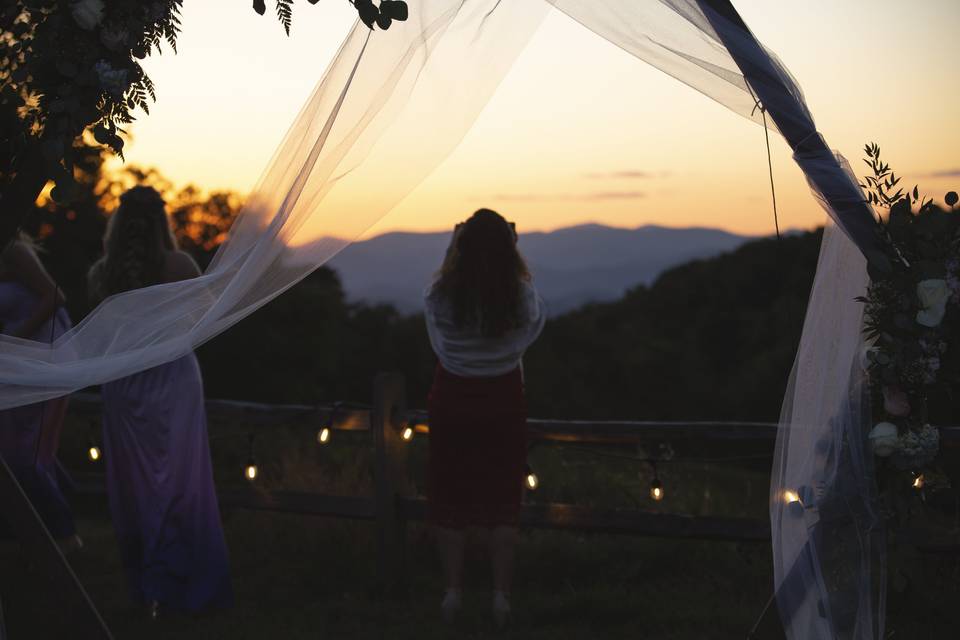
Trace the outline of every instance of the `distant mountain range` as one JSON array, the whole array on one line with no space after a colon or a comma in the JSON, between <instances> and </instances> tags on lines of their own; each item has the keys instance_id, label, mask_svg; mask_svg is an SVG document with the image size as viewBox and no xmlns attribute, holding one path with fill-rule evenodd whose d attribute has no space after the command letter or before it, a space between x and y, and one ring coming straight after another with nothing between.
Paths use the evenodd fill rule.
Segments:
<instances>
[{"instance_id":1,"label":"distant mountain range","mask_svg":"<svg viewBox=\"0 0 960 640\"><path fill-rule=\"evenodd\" d=\"M603 302L618 299L628 289L639 284L649 284L665 269L696 259L711 257L734 249L753 238L710 228L673 228L645 226L634 229L614 228L596 224L588 224L551 231L521 234L519 244L533 274L536 285L554 316L589 302ZM392 304L405 314L422 310L422 291L440 265L450 238L450 233L420 233L394 232L352 244L329 263L339 274L350 301L383 302Z\"/></svg>"}]
</instances>

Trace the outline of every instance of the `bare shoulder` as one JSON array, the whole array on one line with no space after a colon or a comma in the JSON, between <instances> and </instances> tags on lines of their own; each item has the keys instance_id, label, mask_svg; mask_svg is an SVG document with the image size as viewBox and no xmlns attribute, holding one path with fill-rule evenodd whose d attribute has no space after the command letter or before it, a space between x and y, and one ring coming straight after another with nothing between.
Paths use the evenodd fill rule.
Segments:
<instances>
[{"instance_id":1,"label":"bare shoulder","mask_svg":"<svg viewBox=\"0 0 960 640\"><path fill-rule=\"evenodd\" d=\"M164 277L165 281L170 282L184 280L194 278L200 275L200 271L198 265L190 255L183 251L178 250L167 252L164 265Z\"/></svg>"}]
</instances>

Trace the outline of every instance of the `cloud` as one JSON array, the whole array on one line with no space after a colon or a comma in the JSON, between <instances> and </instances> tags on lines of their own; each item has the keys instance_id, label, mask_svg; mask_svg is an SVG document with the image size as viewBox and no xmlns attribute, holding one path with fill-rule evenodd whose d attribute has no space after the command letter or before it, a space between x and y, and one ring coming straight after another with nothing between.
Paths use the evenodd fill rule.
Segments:
<instances>
[{"instance_id":1,"label":"cloud","mask_svg":"<svg viewBox=\"0 0 960 640\"><path fill-rule=\"evenodd\" d=\"M646 197L646 193L638 191L610 191L606 192L595 192L587 195L585 199L592 200L630 199L638 199Z\"/></svg>"},{"instance_id":2,"label":"cloud","mask_svg":"<svg viewBox=\"0 0 960 640\"><path fill-rule=\"evenodd\" d=\"M590 179L647 179L655 177L655 174L650 172L637 170L616 170L618 171L584 173L583 177Z\"/></svg>"},{"instance_id":3,"label":"cloud","mask_svg":"<svg viewBox=\"0 0 960 640\"><path fill-rule=\"evenodd\" d=\"M641 191L599 191L576 194L572 193L546 194L495 194L489 197L490 200L497 201L530 202L586 201L644 199L647 194Z\"/></svg>"},{"instance_id":4,"label":"cloud","mask_svg":"<svg viewBox=\"0 0 960 640\"><path fill-rule=\"evenodd\" d=\"M960 168L955 168L953 169L949 169L937 171L926 174L920 177L929 178L943 178L960 177Z\"/></svg>"}]
</instances>

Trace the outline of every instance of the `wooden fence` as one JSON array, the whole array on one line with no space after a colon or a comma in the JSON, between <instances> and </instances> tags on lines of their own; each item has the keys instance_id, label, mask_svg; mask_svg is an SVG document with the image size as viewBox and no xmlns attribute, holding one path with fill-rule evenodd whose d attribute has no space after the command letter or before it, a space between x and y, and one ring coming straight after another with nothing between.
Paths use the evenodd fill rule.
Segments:
<instances>
[{"instance_id":1,"label":"wooden fence","mask_svg":"<svg viewBox=\"0 0 960 640\"><path fill-rule=\"evenodd\" d=\"M419 434L429 433L428 417L423 411L407 410L404 378L398 374L379 374L374 382L373 400L369 409L340 406L274 405L209 399L207 406L209 415L264 426L309 417L336 431L370 432L374 458L373 496L341 496L289 491L268 491L261 488L220 489L220 504L227 507L374 521L376 528L378 575L383 589L402 589L405 583L406 531L408 522L424 520L426 513L425 499L413 493L407 466L408 448L401 434L409 425ZM578 421L529 419L528 430L531 441L589 445L629 444L695 448L708 451L721 444L731 444L772 455L777 429L776 423L601 421ZM605 509L566 504L524 504L520 519L524 527L592 532L712 540L760 542L770 539L769 521L735 517L682 515L630 509ZM77 393L70 404L72 413L99 414L99 397ZM946 427L941 434L943 447L960 447L960 427ZM102 484L79 483L81 492L102 493Z\"/></svg>"},{"instance_id":2,"label":"wooden fence","mask_svg":"<svg viewBox=\"0 0 960 640\"><path fill-rule=\"evenodd\" d=\"M258 487L220 488L220 504L227 507L374 521L376 525L376 556L380 588L385 592L405 588L407 523L426 518L426 501L413 493L407 466L408 448L401 433L410 426L418 433L429 433L428 417L421 411L408 411L405 404L405 381L400 374L381 374L374 380L373 401L369 408L351 408L343 406L273 405L208 399L208 414L259 426L279 425L308 417L334 430L370 433L374 456L373 495L356 497L285 491L268 491ZM772 423L596 421L578 421L532 419L527 423L531 441L576 445L635 445L676 447L684 456L692 450L709 451L727 445L772 454L778 426ZM526 527L592 532L711 540L766 541L770 537L769 523L765 520L716 516L694 516L629 509L603 509L567 504L524 504L520 522ZM50 596L75 625L79 637L111 639L111 633L10 472L0 458L0 503L5 504L7 519L32 556L38 560L55 587ZM70 412L75 415L100 417L100 397L88 394L71 395ZM102 475L78 474L77 493L102 500L105 488ZM941 427L941 446L954 455L960 448L960 427ZM960 542L955 534L943 540L929 541L928 550L957 552ZM760 622L766 620L773 609L769 602ZM5 633L2 612L0 608L0 640Z\"/></svg>"}]
</instances>

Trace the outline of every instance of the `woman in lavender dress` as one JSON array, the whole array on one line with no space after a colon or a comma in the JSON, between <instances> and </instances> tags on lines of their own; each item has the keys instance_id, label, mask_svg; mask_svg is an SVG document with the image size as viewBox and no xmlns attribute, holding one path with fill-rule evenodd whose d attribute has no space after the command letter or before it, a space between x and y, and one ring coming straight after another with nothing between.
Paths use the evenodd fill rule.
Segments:
<instances>
[{"instance_id":1,"label":"woman in lavender dress","mask_svg":"<svg viewBox=\"0 0 960 640\"><path fill-rule=\"evenodd\" d=\"M169 363L102 385L104 446L110 508L132 595L155 616L160 608L191 612L231 605L232 597L227 551L221 525L209 451L202 381L196 357L190 354ZM160 194L150 187L135 187L122 195L120 205L110 220L105 238L105 256L93 266L89 275L90 290L96 300L132 289L196 277L200 273L190 255L177 250Z\"/></svg>"},{"instance_id":2,"label":"woman in lavender dress","mask_svg":"<svg viewBox=\"0 0 960 640\"><path fill-rule=\"evenodd\" d=\"M67 397L0 411L0 453L12 471L49 531L65 552L83 545L77 536L72 514L58 484L56 453L67 404ZM42 342L52 342L72 326L63 306L64 298L38 258L31 241L22 235L0 253L0 332L11 336Z\"/></svg>"}]
</instances>

